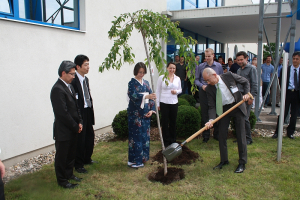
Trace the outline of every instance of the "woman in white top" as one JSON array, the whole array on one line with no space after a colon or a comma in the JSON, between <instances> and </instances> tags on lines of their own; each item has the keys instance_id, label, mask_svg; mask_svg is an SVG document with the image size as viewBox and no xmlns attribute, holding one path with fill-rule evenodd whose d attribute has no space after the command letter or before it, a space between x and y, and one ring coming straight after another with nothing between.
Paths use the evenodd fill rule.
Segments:
<instances>
[{"instance_id":1,"label":"woman in white top","mask_svg":"<svg viewBox=\"0 0 300 200\"><path fill-rule=\"evenodd\" d=\"M164 79L162 74L158 79L157 86L156 94L157 92L157 104L158 108L161 112L162 134L163 134L164 146L168 146L176 141L176 122L178 107L178 99L177 95L181 93L182 91L181 85L181 81L179 77L175 75L176 67L174 63L170 62L167 66L168 75L168 79Z\"/></svg>"}]
</instances>

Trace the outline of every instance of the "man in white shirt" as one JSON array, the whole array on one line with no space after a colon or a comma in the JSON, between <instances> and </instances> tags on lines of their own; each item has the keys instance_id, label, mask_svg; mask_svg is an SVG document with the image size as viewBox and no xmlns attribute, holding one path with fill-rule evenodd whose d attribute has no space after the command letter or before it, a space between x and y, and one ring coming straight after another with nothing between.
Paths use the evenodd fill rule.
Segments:
<instances>
[{"instance_id":1,"label":"man in white shirt","mask_svg":"<svg viewBox=\"0 0 300 200\"><path fill-rule=\"evenodd\" d=\"M94 116L93 103L92 98L90 93L89 80L85 75L89 72L89 58L84 55L77 55L74 61L76 65L76 72L75 77L71 83L75 89L76 97L83 121L83 129L82 133L78 136L76 157L74 166L76 171L79 173L87 173L87 171L83 165L97 163L91 159L93 153L94 145L94 136L95 138L93 126L95 123Z\"/></svg>"},{"instance_id":2,"label":"man in white shirt","mask_svg":"<svg viewBox=\"0 0 300 200\"><path fill-rule=\"evenodd\" d=\"M220 115L228 110L243 99L246 101L249 99L249 95L247 94L250 90L249 83L247 79L245 78L230 72L224 74L218 75L216 73L213 69L209 68L205 68L203 72L203 76L204 80L208 83L206 90L208 100L209 112L208 110L210 120L205 125L208 129L213 127L211 121L217 117L217 115L221 116ZM247 115L247 111L244 103L237 108L232 111L221 119L220 118L218 126L219 128L219 146L221 161L214 169L222 169L222 166L229 164L228 158L227 145L227 140L228 128L231 117L235 117L236 127L236 133L238 145L239 157L239 164L234 173L242 173L245 169L245 165L247 162L247 146L245 132L245 116ZM238 89L237 84L240 84L243 88L245 93L244 97Z\"/></svg>"}]
</instances>

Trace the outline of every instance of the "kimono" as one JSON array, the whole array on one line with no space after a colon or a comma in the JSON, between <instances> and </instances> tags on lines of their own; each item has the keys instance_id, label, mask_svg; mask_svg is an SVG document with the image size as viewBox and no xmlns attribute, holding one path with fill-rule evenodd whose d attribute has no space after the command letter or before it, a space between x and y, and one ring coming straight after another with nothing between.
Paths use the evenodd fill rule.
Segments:
<instances>
[{"instance_id":1,"label":"kimono","mask_svg":"<svg viewBox=\"0 0 300 200\"><path fill-rule=\"evenodd\" d=\"M129 147L128 154L128 161L139 165L149 160L150 135L150 123L151 117L148 118L144 116L151 110L155 110L154 100L145 99L145 92L152 93L152 91L149 84L147 80L142 79L142 84L133 77L128 84L128 92L127 94L129 98L129 102L127 110L128 116L128 124L129 134L128 143Z\"/></svg>"}]
</instances>

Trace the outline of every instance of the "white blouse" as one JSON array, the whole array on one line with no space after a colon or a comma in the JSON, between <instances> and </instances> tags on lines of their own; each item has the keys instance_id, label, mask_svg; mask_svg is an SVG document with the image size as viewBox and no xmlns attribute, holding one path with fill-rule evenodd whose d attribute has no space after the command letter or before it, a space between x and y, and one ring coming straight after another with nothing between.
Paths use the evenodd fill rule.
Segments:
<instances>
[{"instance_id":1,"label":"white blouse","mask_svg":"<svg viewBox=\"0 0 300 200\"><path fill-rule=\"evenodd\" d=\"M162 75L158 78L157 85L156 93L157 101L157 106L160 106L160 102L168 104L174 104L178 103L178 99L177 95L181 93L182 93L181 82L180 78L178 76L174 75L173 83L171 83L167 78L165 81L165 79L163 80L164 75ZM172 95L171 90L175 90L177 94L173 94ZM165 82L167 80L168 84L167 86Z\"/></svg>"}]
</instances>

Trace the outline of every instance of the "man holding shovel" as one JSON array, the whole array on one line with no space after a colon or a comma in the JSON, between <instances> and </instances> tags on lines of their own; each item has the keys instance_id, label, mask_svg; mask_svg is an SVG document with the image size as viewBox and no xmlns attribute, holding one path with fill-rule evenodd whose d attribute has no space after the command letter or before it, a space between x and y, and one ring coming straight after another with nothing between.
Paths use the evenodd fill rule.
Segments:
<instances>
[{"instance_id":1,"label":"man holding shovel","mask_svg":"<svg viewBox=\"0 0 300 200\"><path fill-rule=\"evenodd\" d=\"M213 127L212 121L218 116L225 112L242 100L248 101L250 97L247 93L250 91L249 83L247 79L238 75L234 74L230 72L224 74L218 75L216 73L213 69L209 68L205 68L203 72L203 76L204 80L208 83L206 90L208 101L209 111L208 109L209 117L209 121L204 125L209 129ZM219 120L219 146L221 161L214 169L222 169L223 166L229 164L228 158L227 145L227 141L228 127L230 122L231 116L235 118L237 140L238 144L239 158L239 164L234 173L242 173L245 169L245 165L247 162L247 146L245 132L245 116L247 115L247 111L244 103L243 103ZM243 88L245 94L243 97L236 84L240 84Z\"/></svg>"}]
</instances>

